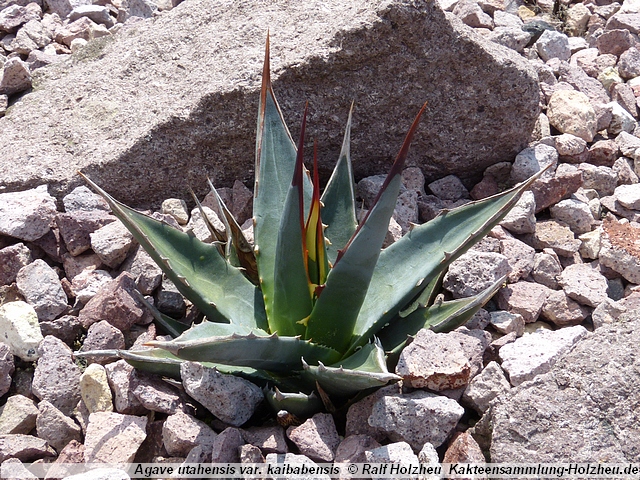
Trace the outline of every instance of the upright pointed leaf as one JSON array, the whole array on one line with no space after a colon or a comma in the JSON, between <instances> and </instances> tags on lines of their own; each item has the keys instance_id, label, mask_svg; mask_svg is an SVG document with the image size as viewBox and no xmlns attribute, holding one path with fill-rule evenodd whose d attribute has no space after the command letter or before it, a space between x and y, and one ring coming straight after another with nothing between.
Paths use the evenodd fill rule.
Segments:
<instances>
[{"instance_id":1,"label":"upright pointed leaf","mask_svg":"<svg viewBox=\"0 0 640 480\"><path fill-rule=\"evenodd\" d=\"M258 284L258 274L255 256L253 249L247 240L242 230L237 221L226 205L209 179L207 180L218 208L221 214L227 233L227 250L228 248L227 259L231 256L231 251L233 251L233 256L238 260L238 266L242 267L245 275L252 283Z\"/></svg>"},{"instance_id":2,"label":"upright pointed leaf","mask_svg":"<svg viewBox=\"0 0 640 480\"><path fill-rule=\"evenodd\" d=\"M352 104L347 121L342 147L337 163L323 193L321 200L323 205L322 212L322 221L326 224L325 235L329 242L327 246L328 261L334 263L338 254L338 249L343 249L357 228L355 194L352 167L350 156L350 136L353 108Z\"/></svg>"},{"instance_id":3,"label":"upright pointed leaf","mask_svg":"<svg viewBox=\"0 0 640 480\"><path fill-rule=\"evenodd\" d=\"M270 332L288 336L303 335L305 328L304 324L313 307L306 267L306 256L304 240L303 147L307 111L306 107L303 119L294 175L285 203L285 207L282 216L277 240L276 259L274 274L273 310L269 318Z\"/></svg>"},{"instance_id":4,"label":"upright pointed leaf","mask_svg":"<svg viewBox=\"0 0 640 480\"><path fill-rule=\"evenodd\" d=\"M199 310L211 320L221 322L228 322L253 328L266 328L266 320L263 303L259 290L236 268L230 265L220 254L216 246L204 243L195 238L164 223L142 214L122 204L114 199L83 174L85 181L107 201L112 211L134 236L137 240L184 296L194 303Z\"/></svg>"},{"instance_id":5,"label":"upright pointed leaf","mask_svg":"<svg viewBox=\"0 0 640 480\"><path fill-rule=\"evenodd\" d=\"M364 306L360 312L354 330L355 336L349 351L353 351L358 346L363 345L413 299L454 260L467 250L491 230L517 202L521 194L544 172L541 171L516 187L494 196L464 205L453 210L444 212L429 222L415 228L382 252L368 290Z\"/></svg>"},{"instance_id":6,"label":"upright pointed leaf","mask_svg":"<svg viewBox=\"0 0 640 480\"><path fill-rule=\"evenodd\" d=\"M314 141L314 157L313 190L311 204L307 221L305 225L305 247L307 255L307 270L310 281L314 290L316 296L319 292L315 289L325 283L329 270L329 264L327 254L323 223L321 216L321 209L319 179L317 164L317 146Z\"/></svg>"},{"instance_id":7,"label":"upright pointed leaf","mask_svg":"<svg viewBox=\"0 0 640 480\"><path fill-rule=\"evenodd\" d=\"M344 351L350 343L354 326L364 299L376 265L401 186L401 173L408 153L411 140L416 130L426 104L417 115L406 137L402 147L373 205L344 249L338 255L334 267L329 274L325 287L315 304L308 323L306 337L320 344Z\"/></svg>"},{"instance_id":8,"label":"upright pointed leaf","mask_svg":"<svg viewBox=\"0 0 640 480\"><path fill-rule=\"evenodd\" d=\"M276 261L276 248L279 228L286 197L290 186L295 165L296 149L274 95L270 80L269 47L269 39L267 39L257 125L255 182L254 197L254 235L256 260L260 277L260 282L268 319L273 315L274 289L274 273ZM305 192L311 192L310 180L304 175L302 181L306 183Z\"/></svg>"},{"instance_id":9,"label":"upright pointed leaf","mask_svg":"<svg viewBox=\"0 0 640 480\"><path fill-rule=\"evenodd\" d=\"M224 232L217 229L206 213L201 203L193 190L189 188L190 193L200 213L202 220L210 233L219 252L229 260L227 253L229 243L227 239L228 229Z\"/></svg>"}]
</instances>

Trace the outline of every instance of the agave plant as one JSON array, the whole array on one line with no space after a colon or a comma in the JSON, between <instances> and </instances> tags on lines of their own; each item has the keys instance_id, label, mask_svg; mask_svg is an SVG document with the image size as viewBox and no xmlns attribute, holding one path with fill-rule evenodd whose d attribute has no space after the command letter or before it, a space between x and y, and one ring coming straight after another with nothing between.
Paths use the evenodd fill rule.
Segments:
<instances>
[{"instance_id":1,"label":"agave plant","mask_svg":"<svg viewBox=\"0 0 640 480\"><path fill-rule=\"evenodd\" d=\"M156 318L174 338L168 341L149 341L150 350L118 352L120 356L138 368L178 378L181 361L199 361L222 372L240 375L264 386L269 401L277 409L304 416L334 399L347 399L400 379L388 368L410 337L423 327L445 332L465 323L501 286L503 278L475 297L445 302L437 295L442 276L449 264L496 225L535 178L503 193L444 212L431 221L415 227L390 247L382 248L401 185L401 173L424 106L417 115L373 205L358 224L349 146L351 113L348 118L342 150L330 180L321 195L316 167L312 178L303 164L306 108L297 149L286 125L270 84L269 45L267 41L257 125L255 184L253 212L254 243L253 247L209 181L226 229L220 231L208 223L216 241L210 244L119 203L85 176L88 183L107 200L113 211L186 298L206 316L206 320L190 327L154 311Z\"/></svg>"}]
</instances>

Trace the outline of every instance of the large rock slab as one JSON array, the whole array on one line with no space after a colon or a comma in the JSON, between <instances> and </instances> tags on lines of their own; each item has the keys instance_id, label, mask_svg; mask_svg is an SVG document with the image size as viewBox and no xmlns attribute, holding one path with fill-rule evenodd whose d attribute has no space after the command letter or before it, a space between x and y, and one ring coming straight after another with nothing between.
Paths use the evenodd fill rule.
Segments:
<instances>
[{"instance_id":1,"label":"large rock slab","mask_svg":"<svg viewBox=\"0 0 640 480\"><path fill-rule=\"evenodd\" d=\"M637 407L640 402L640 358L637 354L637 346L640 341L640 321L637 311L622 315L617 323L605 325L587 336L553 366L549 372L521 385L498 397L488 413L492 430L491 451L491 462L632 462L640 458L640 424Z\"/></svg>"},{"instance_id":2,"label":"large rock slab","mask_svg":"<svg viewBox=\"0 0 640 480\"><path fill-rule=\"evenodd\" d=\"M415 114L425 101L429 103L408 162L423 168L429 182L448 174L478 180L483 169L494 162L510 161L525 146L540 110L536 72L516 52L486 40L432 2L409 0L369 0L310 2L219 2L212 0L192 0L154 18L123 27L115 36L97 39L66 61L35 73L33 91L17 102L0 122L0 183L15 191L47 182L58 197L82 182L75 172L80 168L119 199L140 206L155 204L168 197L184 198L189 184L199 193L206 191L206 174L219 186L232 186L234 179L251 180L253 173L256 116L266 32L270 28L274 88L288 122L296 132L306 100L310 100L312 135L318 140L321 171L327 177L339 153L343 130L351 100L357 102L352 133L355 174L358 178L387 171Z\"/></svg>"}]
</instances>

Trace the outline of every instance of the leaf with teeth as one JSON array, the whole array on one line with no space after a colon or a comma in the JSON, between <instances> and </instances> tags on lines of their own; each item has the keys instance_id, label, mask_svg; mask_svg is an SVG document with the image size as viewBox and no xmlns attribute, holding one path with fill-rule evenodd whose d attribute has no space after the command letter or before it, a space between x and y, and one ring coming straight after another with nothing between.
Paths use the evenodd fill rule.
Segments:
<instances>
[{"instance_id":1,"label":"leaf with teeth","mask_svg":"<svg viewBox=\"0 0 640 480\"><path fill-rule=\"evenodd\" d=\"M273 318L273 305L276 287L275 283L276 255L279 231L286 200L292 180L297 156L296 148L286 125L272 89L269 66L269 40L267 39L257 125L255 182L253 211L255 228L254 232L256 259L264 302L268 318ZM311 185L307 174L302 177L305 195L310 198Z\"/></svg>"},{"instance_id":2,"label":"leaf with teeth","mask_svg":"<svg viewBox=\"0 0 640 480\"><path fill-rule=\"evenodd\" d=\"M239 270L228 263L220 254L216 246L203 243L196 238L164 223L142 214L118 202L83 174L84 179L107 201L114 215L124 224L177 288L179 292L192 301L196 307L210 319L250 327L265 328L267 323L261 293Z\"/></svg>"},{"instance_id":3,"label":"leaf with teeth","mask_svg":"<svg viewBox=\"0 0 640 480\"><path fill-rule=\"evenodd\" d=\"M355 325L378 261L391 216L394 210L402 179L401 175L403 166L407 157L411 140L418 126L419 120L426 107L426 104L417 115L406 137L402 147L373 205L343 250L341 250L332 269L327 278L326 284L311 313L305 337L323 345L328 345L342 351L351 343Z\"/></svg>"},{"instance_id":4,"label":"leaf with teeth","mask_svg":"<svg viewBox=\"0 0 640 480\"><path fill-rule=\"evenodd\" d=\"M180 378L180 366L185 360L174 355L166 350L158 348L152 348L144 350L121 350L113 352L137 369L151 373L179 380ZM240 376L259 384L280 384L280 379L276 376L272 375L267 372L247 367L242 367L209 362L199 362L204 366L208 368L214 368L222 373ZM285 387L290 385L286 382L284 382Z\"/></svg>"},{"instance_id":5,"label":"leaf with teeth","mask_svg":"<svg viewBox=\"0 0 640 480\"><path fill-rule=\"evenodd\" d=\"M137 297L150 311L153 317L164 330L174 338L178 336L188 329L191 326L178 321L168 316L163 314L153 305L138 291L134 290L133 292Z\"/></svg>"},{"instance_id":6,"label":"leaf with teeth","mask_svg":"<svg viewBox=\"0 0 640 480\"><path fill-rule=\"evenodd\" d=\"M276 245L276 259L274 273L274 288L272 310L269 320L269 325L272 332L276 332L280 335L303 335L305 328L301 322L310 314L313 305L310 291L308 274L306 268L304 233L304 187L303 180L305 176L303 160L303 145L306 123L307 109L305 108L298 147L295 168L289 191L285 200Z\"/></svg>"},{"instance_id":7,"label":"leaf with teeth","mask_svg":"<svg viewBox=\"0 0 640 480\"><path fill-rule=\"evenodd\" d=\"M171 341L149 341L147 345L162 348L183 359L192 361L220 363L231 365L248 367L280 373L289 373L296 370L302 370L302 357L314 362L334 363L340 356L338 351L295 337L285 337L255 329L240 328L236 325L222 324L204 321Z\"/></svg>"},{"instance_id":8,"label":"leaf with teeth","mask_svg":"<svg viewBox=\"0 0 640 480\"><path fill-rule=\"evenodd\" d=\"M448 332L465 322L495 293L502 280L475 297L447 302L438 294L445 269L500 221L539 174L509 191L444 212L428 223L413 227L402 239L381 250L402 182L402 170L424 106L418 113L374 204L358 226L349 145L352 117L350 110L340 155L325 191L321 196L315 144L313 182L304 166L303 149L307 117L305 110L298 148L294 144L274 95L269 72L269 45L267 41L258 113L255 162L254 221L255 246L251 249L239 226L211 185L226 232L218 232L210 225L217 244L208 244L118 203L93 183L87 180L108 201L112 209L184 295L206 316L208 320L183 331L184 326L152 309L159 324L177 338L147 342L151 350L118 352L135 367L177 378L181 361L195 361L247 378L267 389L267 401L278 411L278 421L293 423L323 407L332 413L367 392L400 379L389 370L409 336L424 328Z\"/></svg>"},{"instance_id":9,"label":"leaf with teeth","mask_svg":"<svg viewBox=\"0 0 640 480\"><path fill-rule=\"evenodd\" d=\"M348 352L364 344L418 295L434 278L438 276L457 258L488 233L507 214L523 193L543 172L543 170L526 181L507 191L482 200L476 201L442 213L432 220L415 228L389 247L382 251L362 308L354 328L354 337Z\"/></svg>"},{"instance_id":10,"label":"leaf with teeth","mask_svg":"<svg viewBox=\"0 0 640 480\"><path fill-rule=\"evenodd\" d=\"M352 104L347 121L342 148L338 161L323 193L321 200L323 206L321 210L322 221L326 223L325 235L328 241L327 250L328 259L333 265L338 255L338 251L344 248L357 229L355 192L350 154L350 137L353 109Z\"/></svg>"},{"instance_id":11,"label":"leaf with teeth","mask_svg":"<svg viewBox=\"0 0 640 480\"><path fill-rule=\"evenodd\" d=\"M292 393L282 392L277 388L265 391L265 397L267 401L276 412L285 411L295 416L303 418L311 416L322 408L322 400L313 392L309 394L301 393Z\"/></svg>"},{"instance_id":12,"label":"leaf with teeth","mask_svg":"<svg viewBox=\"0 0 640 480\"><path fill-rule=\"evenodd\" d=\"M393 381L398 381L400 377L388 371L384 351L378 341L365 345L365 346L344 360L329 366L320 363L316 366L304 363L304 377L316 380L327 393L340 396L351 396L363 390L384 386Z\"/></svg>"},{"instance_id":13,"label":"leaf with teeth","mask_svg":"<svg viewBox=\"0 0 640 480\"><path fill-rule=\"evenodd\" d=\"M391 321L389 325L380 331L379 336L385 351L399 354L404 347L408 336L415 336L421 328L428 328L438 332L448 332L464 324L473 317L484 304L496 293L506 280L506 276L498 280L481 292L473 296L449 301L435 302L428 306L421 306L404 318L399 316Z\"/></svg>"},{"instance_id":14,"label":"leaf with teeth","mask_svg":"<svg viewBox=\"0 0 640 480\"><path fill-rule=\"evenodd\" d=\"M245 275L252 283L257 284L259 283L256 261L254 252L252 247L246 238L239 224L226 205L209 179L206 179L210 188L226 229L227 234L225 239L227 252L226 253L227 260L232 258L238 263L234 265L241 267Z\"/></svg>"}]
</instances>

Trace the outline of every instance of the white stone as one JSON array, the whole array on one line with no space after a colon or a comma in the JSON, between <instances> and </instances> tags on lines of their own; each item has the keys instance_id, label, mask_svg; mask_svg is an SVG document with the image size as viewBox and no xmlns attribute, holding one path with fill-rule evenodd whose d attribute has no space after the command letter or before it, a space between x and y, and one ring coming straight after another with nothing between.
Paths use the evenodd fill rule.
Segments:
<instances>
[{"instance_id":1,"label":"white stone","mask_svg":"<svg viewBox=\"0 0 640 480\"><path fill-rule=\"evenodd\" d=\"M418 454L418 459L421 464L432 465L436 467L439 466L440 462L438 453L435 448L432 444L427 442L424 445ZM430 475L419 476L418 479L421 480L440 480L441 476L435 472L434 474Z\"/></svg>"},{"instance_id":2,"label":"white stone","mask_svg":"<svg viewBox=\"0 0 640 480\"><path fill-rule=\"evenodd\" d=\"M388 230L383 243L383 249L399 240L403 235L403 229L400 224L396 220L396 219L392 217L389 222Z\"/></svg>"},{"instance_id":3,"label":"white stone","mask_svg":"<svg viewBox=\"0 0 640 480\"><path fill-rule=\"evenodd\" d=\"M427 442L433 444L436 448L443 444L453 430L464 413L464 409L455 400L428 392L419 390L405 395L386 395L377 400L368 419L369 425L380 429L386 433L389 439L395 442L405 441L418 451Z\"/></svg>"},{"instance_id":4,"label":"white stone","mask_svg":"<svg viewBox=\"0 0 640 480\"><path fill-rule=\"evenodd\" d=\"M20 28L16 35L16 38L12 44L15 52L27 55L33 50L43 48L52 41L52 35L42 24L39 20L34 19L28 22Z\"/></svg>"},{"instance_id":5,"label":"white stone","mask_svg":"<svg viewBox=\"0 0 640 480\"><path fill-rule=\"evenodd\" d=\"M557 220L566 223L574 233L579 234L585 233L591 231L592 226L596 223L588 204L574 199L565 199L550 207L551 216Z\"/></svg>"},{"instance_id":6,"label":"white stone","mask_svg":"<svg viewBox=\"0 0 640 480\"><path fill-rule=\"evenodd\" d=\"M502 361L502 368L506 371L513 386L517 386L525 381L533 379L537 375L548 372L558 359L571 348L574 344L587 335L587 330L583 327L578 325L553 331L545 329L539 329L533 333L524 336L509 344L502 346L499 351L499 355Z\"/></svg>"},{"instance_id":7,"label":"white stone","mask_svg":"<svg viewBox=\"0 0 640 480\"><path fill-rule=\"evenodd\" d=\"M584 38L580 37L569 37L569 44L572 54L572 58L574 53L576 53L583 50L586 50L589 46L588 42Z\"/></svg>"},{"instance_id":8,"label":"white stone","mask_svg":"<svg viewBox=\"0 0 640 480\"><path fill-rule=\"evenodd\" d=\"M594 260L598 258L601 246L601 239L602 231L600 227L594 230L583 234L578 237L582 242L579 252L583 258L593 259Z\"/></svg>"},{"instance_id":9,"label":"white stone","mask_svg":"<svg viewBox=\"0 0 640 480\"><path fill-rule=\"evenodd\" d=\"M499 290L497 296L499 308L514 313L521 314L526 323L531 323L537 320L546 299L551 290L547 286L531 282L521 281L516 283L507 285Z\"/></svg>"},{"instance_id":10,"label":"white stone","mask_svg":"<svg viewBox=\"0 0 640 480\"><path fill-rule=\"evenodd\" d=\"M32 85L32 76L28 64L20 59L19 57L8 58L3 67L3 74L0 78L0 94L10 95L28 90Z\"/></svg>"},{"instance_id":11,"label":"white stone","mask_svg":"<svg viewBox=\"0 0 640 480\"><path fill-rule=\"evenodd\" d=\"M0 234L6 235L28 241L34 241L49 232L51 223L57 213L55 198L48 194L46 186L41 186L35 189L19 192L4 193L0 195Z\"/></svg>"},{"instance_id":12,"label":"white stone","mask_svg":"<svg viewBox=\"0 0 640 480\"><path fill-rule=\"evenodd\" d=\"M194 235L200 240L208 243L213 241L213 237L202 217L201 212L199 208L196 208L191 211L190 219L185 228L187 230L192 230ZM217 214L209 207L203 206L203 210L209 220L217 230L224 231L225 229L224 225Z\"/></svg>"},{"instance_id":13,"label":"white stone","mask_svg":"<svg viewBox=\"0 0 640 480\"><path fill-rule=\"evenodd\" d=\"M333 462L337 448L340 443L340 439L333 418L331 414L323 413L317 413L298 426L292 426L287 429L287 436L297 447L301 454L303 454L315 460L326 462Z\"/></svg>"},{"instance_id":14,"label":"white stone","mask_svg":"<svg viewBox=\"0 0 640 480\"><path fill-rule=\"evenodd\" d=\"M448 12L452 12L459 0L438 0L438 3L442 10Z\"/></svg>"},{"instance_id":15,"label":"white stone","mask_svg":"<svg viewBox=\"0 0 640 480\"><path fill-rule=\"evenodd\" d=\"M74 277L72 281L72 289L76 296L76 300L84 304L94 297L98 290L104 285L110 282L113 278L107 271L98 269L86 269Z\"/></svg>"},{"instance_id":16,"label":"white stone","mask_svg":"<svg viewBox=\"0 0 640 480\"><path fill-rule=\"evenodd\" d=\"M639 181L638 175L634 172L634 162L632 159L624 157L620 157L616 159L612 167L613 172L615 173L618 180L618 185L627 184L637 184Z\"/></svg>"},{"instance_id":17,"label":"white stone","mask_svg":"<svg viewBox=\"0 0 640 480\"><path fill-rule=\"evenodd\" d=\"M563 133L570 133L583 139L588 142L591 142L597 131L597 120L596 113L588 98L584 93L573 90L557 90L551 96L548 103L547 115L551 125Z\"/></svg>"},{"instance_id":18,"label":"white stone","mask_svg":"<svg viewBox=\"0 0 640 480\"><path fill-rule=\"evenodd\" d=\"M114 20L111 16L107 7L99 5L81 5L74 8L70 13L68 17L69 21L72 22L83 16L88 17L96 23L103 24L108 28L112 27L114 24Z\"/></svg>"},{"instance_id":19,"label":"white stone","mask_svg":"<svg viewBox=\"0 0 640 480\"><path fill-rule=\"evenodd\" d=\"M561 134L561 135L554 137L555 147L559 155L566 156L571 156L581 154L587 147L587 142L583 139L574 135L566 133Z\"/></svg>"},{"instance_id":20,"label":"white stone","mask_svg":"<svg viewBox=\"0 0 640 480\"><path fill-rule=\"evenodd\" d=\"M540 143L532 147L525 148L517 155L511 170L510 179L511 183L516 183L524 181L528 179L534 174L553 164L553 166L543 174L541 178L552 178L554 175L554 171L558 161L558 154L554 147Z\"/></svg>"},{"instance_id":21,"label":"white stone","mask_svg":"<svg viewBox=\"0 0 640 480\"><path fill-rule=\"evenodd\" d=\"M619 302L613 301L612 299L608 298L592 311L592 320L593 324L596 329L608 324L615 322L619 316L627 311L627 308Z\"/></svg>"},{"instance_id":22,"label":"white stone","mask_svg":"<svg viewBox=\"0 0 640 480\"><path fill-rule=\"evenodd\" d=\"M606 278L595 268L588 264L574 264L565 268L558 278L558 282L569 297L581 304L595 307L607 298L607 292L608 284Z\"/></svg>"},{"instance_id":23,"label":"white stone","mask_svg":"<svg viewBox=\"0 0 640 480\"><path fill-rule=\"evenodd\" d=\"M186 456L191 449L197 445L207 446L211 448L217 435L206 423L182 412L178 412L167 417L162 429L163 442L168 453L173 456Z\"/></svg>"},{"instance_id":24,"label":"white stone","mask_svg":"<svg viewBox=\"0 0 640 480\"><path fill-rule=\"evenodd\" d=\"M35 404L35 401L20 394L8 396L5 404L0 407L0 435L20 434L27 435L32 431L36 424L36 418L38 414L38 409Z\"/></svg>"},{"instance_id":25,"label":"white stone","mask_svg":"<svg viewBox=\"0 0 640 480\"><path fill-rule=\"evenodd\" d=\"M39 413L36 422L36 432L38 437L46 441L59 452L72 440L82 443L82 429L73 419L65 415L47 400L43 400L38 403Z\"/></svg>"},{"instance_id":26,"label":"white stone","mask_svg":"<svg viewBox=\"0 0 640 480\"><path fill-rule=\"evenodd\" d=\"M443 280L443 286L446 290L450 291L455 298L463 298L478 294L490 286L502 277L508 274L511 270L507 257L498 253L488 252L469 251L461 256L451 264L448 271Z\"/></svg>"},{"instance_id":27,"label":"white stone","mask_svg":"<svg viewBox=\"0 0 640 480\"><path fill-rule=\"evenodd\" d=\"M431 330L421 329L417 334L413 342L405 348L400 355L396 368L396 374L403 378L403 384L412 388L427 388L433 391L441 391L454 389L466 386L471 376L471 371L469 359L460 342L453 333L435 333Z\"/></svg>"},{"instance_id":28,"label":"white stone","mask_svg":"<svg viewBox=\"0 0 640 480\"><path fill-rule=\"evenodd\" d=\"M509 390L511 386L506 378L503 370L497 362L491 361L483 370L480 374L474 377L463 393L462 400L477 411L483 413L489 408L491 401L501 394Z\"/></svg>"},{"instance_id":29,"label":"white stone","mask_svg":"<svg viewBox=\"0 0 640 480\"><path fill-rule=\"evenodd\" d=\"M528 277L532 270L534 265L535 249L514 237L513 239L504 239L500 240L500 253L507 257L508 263L511 269L507 277L509 282L514 283L520 280Z\"/></svg>"},{"instance_id":30,"label":"white stone","mask_svg":"<svg viewBox=\"0 0 640 480\"><path fill-rule=\"evenodd\" d=\"M406 190L399 195L397 200L392 219L401 227L401 235L407 232L412 228L411 226L418 223L418 216L419 212L418 207L418 193L414 190Z\"/></svg>"},{"instance_id":31,"label":"white stone","mask_svg":"<svg viewBox=\"0 0 640 480\"><path fill-rule=\"evenodd\" d=\"M530 191L525 191L514 207L510 210L500 223L500 225L511 232L518 234L531 233L535 231L536 220L535 213L536 206L534 194Z\"/></svg>"},{"instance_id":32,"label":"white stone","mask_svg":"<svg viewBox=\"0 0 640 480\"><path fill-rule=\"evenodd\" d=\"M589 20L591 16L591 13L587 7L582 3L578 3L571 6L566 13L566 29L569 35L571 35L570 39L582 36L585 32Z\"/></svg>"},{"instance_id":33,"label":"white stone","mask_svg":"<svg viewBox=\"0 0 640 480\"><path fill-rule=\"evenodd\" d=\"M521 28L525 23L516 15L500 10L496 10L494 13L494 23L496 27L512 27Z\"/></svg>"},{"instance_id":34,"label":"white stone","mask_svg":"<svg viewBox=\"0 0 640 480\"><path fill-rule=\"evenodd\" d=\"M36 360L39 356L37 350L38 345L43 339L38 320L37 314L32 306L22 301L15 301L6 303L0 307L0 340L8 345L12 354L17 356L27 362Z\"/></svg>"},{"instance_id":35,"label":"white stone","mask_svg":"<svg viewBox=\"0 0 640 480\"><path fill-rule=\"evenodd\" d=\"M120 465L132 462L140 446L146 437L147 418L121 414L113 412L97 412L90 414L84 442L85 450L84 456L87 463L107 463Z\"/></svg>"},{"instance_id":36,"label":"white stone","mask_svg":"<svg viewBox=\"0 0 640 480\"><path fill-rule=\"evenodd\" d=\"M501 26L494 28L491 32L487 34L487 38L492 41L499 44L512 49L518 52L522 52L530 40L531 36L519 27L509 26Z\"/></svg>"},{"instance_id":37,"label":"white stone","mask_svg":"<svg viewBox=\"0 0 640 480\"><path fill-rule=\"evenodd\" d=\"M637 123L632 115L620 105L616 102L612 102L606 105L606 106L611 108L612 114L612 120L607 129L608 133L612 135L617 135L622 132L632 133L637 126Z\"/></svg>"},{"instance_id":38,"label":"white stone","mask_svg":"<svg viewBox=\"0 0 640 480\"><path fill-rule=\"evenodd\" d=\"M600 219L602 215L602 206L599 198L595 198L595 199L590 200L588 204L593 217L596 219Z\"/></svg>"},{"instance_id":39,"label":"white stone","mask_svg":"<svg viewBox=\"0 0 640 480\"><path fill-rule=\"evenodd\" d=\"M92 248L102 261L106 265L112 268L117 268L125 259L128 253L135 242L133 236L125 226L119 221L115 221L104 226L90 234L91 244Z\"/></svg>"},{"instance_id":40,"label":"white stone","mask_svg":"<svg viewBox=\"0 0 640 480\"><path fill-rule=\"evenodd\" d=\"M319 469L314 471L320 471L318 465L310 459L304 455L300 455L291 453L277 454L279 453L268 453L265 458L265 463L268 464L274 465L274 472L276 467L280 467L284 464L297 465L303 465L310 469ZM317 473L313 475L302 475L294 477L303 480L330 480L333 478L327 474L319 474ZM273 480L289 480L292 476L284 474L268 477Z\"/></svg>"},{"instance_id":41,"label":"white stone","mask_svg":"<svg viewBox=\"0 0 640 480\"><path fill-rule=\"evenodd\" d=\"M640 0L624 0L620 9L618 12L624 14L629 13L631 14L636 13L640 13Z\"/></svg>"},{"instance_id":42,"label":"white stone","mask_svg":"<svg viewBox=\"0 0 640 480\"><path fill-rule=\"evenodd\" d=\"M82 473L68 476L65 477L64 480L130 480L131 478L123 469L107 467L102 468L95 468Z\"/></svg>"},{"instance_id":43,"label":"white stone","mask_svg":"<svg viewBox=\"0 0 640 480\"><path fill-rule=\"evenodd\" d=\"M557 255L553 249L544 249L543 252L536 253L534 260L534 266L532 274L534 280L539 283L553 289L558 288L557 278L562 272L562 266Z\"/></svg>"},{"instance_id":44,"label":"white stone","mask_svg":"<svg viewBox=\"0 0 640 480\"><path fill-rule=\"evenodd\" d=\"M365 454L367 462L376 463L391 463L412 464L418 464L419 462L418 458L414 453L410 445L405 442L396 442L370 450L365 451Z\"/></svg>"},{"instance_id":45,"label":"white stone","mask_svg":"<svg viewBox=\"0 0 640 480\"><path fill-rule=\"evenodd\" d=\"M99 195L92 192L87 186L78 186L63 198L64 209L67 213L80 210L85 211L99 210L110 211L110 209L106 201Z\"/></svg>"},{"instance_id":46,"label":"white stone","mask_svg":"<svg viewBox=\"0 0 640 480\"><path fill-rule=\"evenodd\" d=\"M179 199L171 198L163 201L162 206L162 213L170 215L175 218L179 225L187 225L189 218L189 214L187 208L186 201Z\"/></svg>"},{"instance_id":47,"label":"white stone","mask_svg":"<svg viewBox=\"0 0 640 480\"><path fill-rule=\"evenodd\" d=\"M264 398L262 390L250 381L231 375L223 374L212 368L207 368L198 363L186 361L181 364L181 375L185 391L217 417L232 426L239 426L245 423L252 415Z\"/></svg>"},{"instance_id":48,"label":"white stone","mask_svg":"<svg viewBox=\"0 0 640 480\"><path fill-rule=\"evenodd\" d=\"M16 279L17 288L29 304L32 305L41 321L53 320L68 308L68 300L57 274L43 259L38 259L19 270Z\"/></svg>"},{"instance_id":49,"label":"white stone","mask_svg":"<svg viewBox=\"0 0 640 480\"><path fill-rule=\"evenodd\" d=\"M462 182L456 175L448 175L448 176L432 182L427 185L434 195L441 199L455 201L464 198L468 198L469 193L462 183Z\"/></svg>"},{"instance_id":50,"label":"white stone","mask_svg":"<svg viewBox=\"0 0 640 480\"><path fill-rule=\"evenodd\" d=\"M71 41L69 46L72 53L76 53L81 49L88 44L87 40L83 38L76 38Z\"/></svg>"},{"instance_id":51,"label":"white stone","mask_svg":"<svg viewBox=\"0 0 640 480\"><path fill-rule=\"evenodd\" d=\"M546 62L552 58L556 58L560 60L569 61L571 55L571 51L567 35L561 33L554 30L545 30L535 44L537 52L541 59Z\"/></svg>"},{"instance_id":52,"label":"white stone","mask_svg":"<svg viewBox=\"0 0 640 480\"><path fill-rule=\"evenodd\" d=\"M616 84L624 83L624 80L620 76L616 68L612 67L606 67L598 74L597 79L605 88L608 92ZM612 127L610 125L609 129Z\"/></svg>"},{"instance_id":53,"label":"white stone","mask_svg":"<svg viewBox=\"0 0 640 480\"><path fill-rule=\"evenodd\" d=\"M633 184L629 185L621 185L617 187L614 192L614 197L615 195L617 201L625 207L631 209L636 210L640 210L640 184Z\"/></svg>"},{"instance_id":54,"label":"white stone","mask_svg":"<svg viewBox=\"0 0 640 480\"><path fill-rule=\"evenodd\" d=\"M554 324L558 327L563 327L581 324L590 312L588 308L569 298L563 290L552 291L548 297L542 309L542 316Z\"/></svg>"},{"instance_id":55,"label":"white stone","mask_svg":"<svg viewBox=\"0 0 640 480\"><path fill-rule=\"evenodd\" d=\"M518 337L522 336L524 332L525 322L523 316L517 313L512 313L505 311L495 311L490 313L491 320L490 321L491 325L499 332L506 335L512 332L516 333L517 338Z\"/></svg>"},{"instance_id":56,"label":"white stone","mask_svg":"<svg viewBox=\"0 0 640 480\"><path fill-rule=\"evenodd\" d=\"M602 166L597 166L587 163L582 163L577 166L582 173L583 181L582 187L586 189L595 189L601 197L605 196L612 195L617 185L617 176L610 167Z\"/></svg>"},{"instance_id":57,"label":"white stone","mask_svg":"<svg viewBox=\"0 0 640 480\"><path fill-rule=\"evenodd\" d=\"M615 137L615 141L619 148L622 154L627 157L635 158L637 150L640 149L640 139L634 135L625 131L623 131Z\"/></svg>"}]
</instances>

